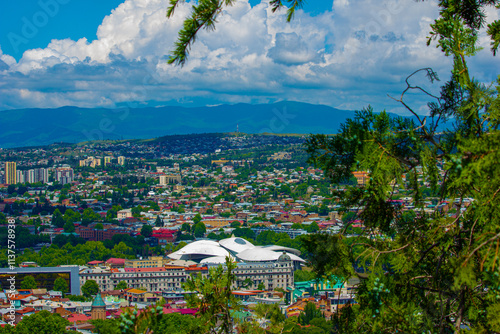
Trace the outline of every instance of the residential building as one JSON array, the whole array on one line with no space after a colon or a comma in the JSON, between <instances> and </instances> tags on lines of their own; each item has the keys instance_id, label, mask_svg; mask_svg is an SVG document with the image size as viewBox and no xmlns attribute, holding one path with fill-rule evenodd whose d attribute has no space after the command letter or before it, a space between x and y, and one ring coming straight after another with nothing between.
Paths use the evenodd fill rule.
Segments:
<instances>
[{"instance_id":1,"label":"residential building","mask_svg":"<svg viewBox=\"0 0 500 334\"><path fill-rule=\"evenodd\" d=\"M142 259L126 260L125 263L125 267L128 268L146 268L163 267L163 257L159 256L153 256L146 259Z\"/></svg>"},{"instance_id":2,"label":"residential building","mask_svg":"<svg viewBox=\"0 0 500 334\"><path fill-rule=\"evenodd\" d=\"M56 168L55 171L55 180L59 182L59 183L63 185L65 184L72 183L74 180L74 172L72 168L66 165L65 166Z\"/></svg>"},{"instance_id":3,"label":"residential building","mask_svg":"<svg viewBox=\"0 0 500 334\"><path fill-rule=\"evenodd\" d=\"M161 185L165 185L173 183L180 183L181 181L181 175L177 175L179 174L175 175L160 175L159 178L159 184Z\"/></svg>"},{"instance_id":4,"label":"residential building","mask_svg":"<svg viewBox=\"0 0 500 334\"><path fill-rule=\"evenodd\" d=\"M5 176L5 183L10 185L11 184L16 184L17 182L16 167L16 163L14 162L5 162L5 168L4 166Z\"/></svg>"},{"instance_id":5,"label":"residential building","mask_svg":"<svg viewBox=\"0 0 500 334\"><path fill-rule=\"evenodd\" d=\"M131 209L122 209L124 210L119 210L117 213L117 219L119 220L133 217L133 215L131 211Z\"/></svg>"},{"instance_id":6,"label":"residential building","mask_svg":"<svg viewBox=\"0 0 500 334\"><path fill-rule=\"evenodd\" d=\"M116 159L118 159L118 164L122 166L125 165L125 158L124 156L120 156Z\"/></svg>"}]
</instances>

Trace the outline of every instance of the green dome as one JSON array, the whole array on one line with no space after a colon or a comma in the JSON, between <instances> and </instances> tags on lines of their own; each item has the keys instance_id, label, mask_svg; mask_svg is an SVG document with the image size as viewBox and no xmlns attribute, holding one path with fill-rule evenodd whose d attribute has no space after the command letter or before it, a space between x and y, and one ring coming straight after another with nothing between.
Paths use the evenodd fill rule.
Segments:
<instances>
[{"instance_id":1,"label":"green dome","mask_svg":"<svg viewBox=\"0 0 500 334\"><path fill-rule=\"evenodd\" d=\"M102 298L100 293L98 293L94 299L92 305L92 307L104 307L106 306Z\"/></svg>"}]
</instances>

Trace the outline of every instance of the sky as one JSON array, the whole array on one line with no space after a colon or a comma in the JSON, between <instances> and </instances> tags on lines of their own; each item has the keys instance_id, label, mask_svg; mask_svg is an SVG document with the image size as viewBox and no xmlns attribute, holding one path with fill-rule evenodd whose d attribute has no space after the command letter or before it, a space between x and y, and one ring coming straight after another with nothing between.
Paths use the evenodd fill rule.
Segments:
<instances>
[{"instance_id":1,"label":"sky","mask_svg":"<svg viewBox=\"0 0 500 334\"><path fill-rule=\"evenodd\" d=\"M167 0L24 0L21 5L14 1L0 1L0 110L24 108L52 108L66 106L114 108L124 106L132 107L178 105L189 107L241 103L270 103L286 100L328 105L340 109L358 110L371 104L376 111L386 110L394 113L407 114L402 105L389 97L398 98L405 87L405 78L419 68L432 67L444 82L449 78L451 59L444 56L434 45L426 46L429 26L438 15L437 1L391 0L309 0L291 23L287 23L285 11L271 13L268 1L238 0L219 17L215 32L202 31L191 50L188 62L183 67L166 64L185 16L189 13L191 4L187 2L180 5L173 18L166 19ZM494 73L498 73L498 60L491 55L486 37L481 35L480 42L485 48L470 64L476 79L487 83L495 80ZM419 114L426 114L429 99L421 94L408 94L408 102ZM416 75L411 82L425 87L434 93L439 92L439 84L428 85L422 75ZM498 13L493 10L488 12L488 21L498 18Z\"/></svg>"}]
</instances>

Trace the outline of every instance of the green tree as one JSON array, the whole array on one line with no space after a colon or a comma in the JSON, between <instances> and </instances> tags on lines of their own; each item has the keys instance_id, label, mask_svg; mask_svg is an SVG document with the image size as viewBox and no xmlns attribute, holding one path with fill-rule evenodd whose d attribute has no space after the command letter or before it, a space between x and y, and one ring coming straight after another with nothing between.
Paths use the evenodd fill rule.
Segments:
<instances>
[{"instance_id":1,"label":"green tree","mask_svg":"<svg viewBox=\"0 0 500 334\"><path fill-rule=\"evenodd\" d=\"M191 230L191 225L188 223L183 223L181 227L181 231L188 232L188 234Z\"/></svg>"},{"instance_id":2,"label":"green tree","mask_svg":"<svg viewBox=\"0 0 500 334\"><path fill-rule=\"evenodd\" d=\"M500 243L500 214L497 209L500 204L500 175L496 172L500 154L500 103L498 82L489 87L473 79L466 60L478 52L477 42L479 29L485 25L485 10L488 5L499 5L498 1L452 1L439 1L440 16L431 26L429 42L436 41L439 48L454 60L451 79L442 86L439 96L429 94L415 82L414 74L424 72L432 82L439 78L429 67L418 71L407 78L407 86L398 100L415 118L391 117L384 112L377 114L369 107L357 112L355 117L347 121L336 136L311 135L306 144L311 162L321 167L336 185L350 176L353 170L370 171L370 182L364 187L346 187L341 197L343 207L360 206L364 208L359 217L367 228L358 236L350 239L343 235L309 235L304 244L310 254L314 270L320 275L334 275L344 280L356 275L362 280L358 288L358 305L344 307L334 318L335 325L345 333L374 332L459 332L465 327L472 332L499 332L500 324L494 315L500 312L499 291L490 287L500 286L498 267L500 263L496 246ZM440 200L450 199L459 208L453 216L438 210L427 214L422 193L426 188L420 178L428 182L433 193L439 194ZM394 193L393 181L406 187L413 199L416 213L413 219L403 213L401 207L392 201ZM420 91L429 96L429 116L419 116L405 96L412 91ZM495 21L488 26L494 52L499 44L500 21ZM442 174L438 167L439 163L443 165Z\"/></svg>"},{"instance_id":3,"label":"green tree","mask_svg":"<svg viewBox=\"0 0 500 334\"><path fill-rule=\"evenodd\" d=\"M56 291L60 291L64 294L68 293L69 291L69 287L67 282L64 278L60 277L58 277L54 282L54 288L52 288Z\"/></svg>"},{"instance_id":4,"label":"green tree","mask_svg":"<svg viewBox=\"0 0 500 334\"><path fill-rule=\"evenodd\" d=\"M316 276L314 272L305 270L295 270L294 273L294 281L297 282L307 281L315 279Z\"/></svg>"},{"instance_id":5,"label":"green tree","mask_svg":"<svg viewBox=\"0 0 500 334\"><path fill-rule=\"evenodd\" d=\"M83 211L83 212L81 220L82 220L82 225L87 226L91 223L98 221L102 218L90 208L88 208Z\"/></svg>"},{"instance_id":6,"label":"green tree","mask_svg":"<svg viewBox=\"0 0 500 334\"><path fill-rule=\"evenodd\" d=\"M206 232L206 227L204 223L200 222L198 224L194 225L194 229L193 233L196 238L199 238L204 236Z\"/></svg>"},{"instance_id":7,"label":"green tree","mask_svg":"<svg viewBox=\"0 0 500 334\"><path fill-rule=\"evenodd\" d=\"M198 212L193 218L193 224L195 225L201 222L202 220L202 218L200 214Z\"/></svg>"},{"instance_id":8,"label":"green tree","mask_svg":"<svg viewBox=\"0 0 500 334\"><path fill-rule=\"evenodd\" d=\"M71 209L67 209L64 214L63 218L64 218L66 222L70 222L72 223L77 222L81 220L81 215L77 212L76 212Z\"/></svg>"},{"instance_id":9,"label":"green tree","mask_svg":"<svg viewBox=\"0 0 500 334\"><path fill-rule=\"evenodd\" d=\"M163 221L159 215L157 215L155 222L155 226L158 227L162 227L164 226Z\"/></svg>"},{"instance_id":10,"label":"green tree","mask_svg":"<svg viewBox=\"0 0 500 334\"><path fill-rule=\"evenodd\" d=\"M81 291L84 296L88 298L92 296L97 294L99 291L99 287L96 281L94 280L87 280L81 287Z\"/></svg>"},{"instance_id":11,"label":"green tree","mask_svg":"<svg viewBox=\"0 0 500 334\"><path fill-rule=\"evenodd\" d=\"M63 227L64 228L64 232L68 233L72 233L75 232L75 227L73 223L69 221L65 223Z\"/></svg>"},{"instance_id":12,"label":"green tree","mask_svg":"<svg viewBox=\"0 0 500 334\"><path fill-rule=\"evenodd\" d=\"M226 266L219 265L217 268L210 268L210 273L206 278L201 275L188 278L184 285L184 290L197 293L187 295L186 300L189 307L199 308L200 323L207 324L210 329L218 328L217 333L232 333L233 322L232 321L231 310L238 310L240 307L239 302L232 293L232 286L235 281L235 277L234 270L237 266L228 258L226 258Z\"/></svg>"},{"instance_id":13,"label":"green tree","mask_svg":"<svg viewBox=\"0 0 500 334\"><path fill-rule=\"evenodd\" d=\"M127 283L125 281L121 281L115 286L114 290L123 290L128 288Z\"/></svg>"},{"instance_id":14,"label":"green tree","mask_svg":"<svg viewBox=\"0 0 500 334\"><path fill-rule=\"evenodd\" d=\"M103 230L104 227L102 223L98 223L96 224L95 224L94 228L96 229Z\"/></svg>"},{"instance_id":15,"label":"green tree","mask_svg":"<svg viewBox=\"0 0 500 334\"><path fill-rule=\"evenodd\" d=\"M314 303L308 302L305 307L304 310L299 316L298 320L301 325L306 326L304 325L309 325L313 319L320 318L324 318L324 316L320 310L318 309Z\"/></svg>"},{"instance_id":16,"label":"green tree","mask_svg":"<svg viewBox=\"0 0 500 334\"><path fill-rule=\"evenodd\" d=\"M118 319L93 319L95 320L90 320L90 322L94 327L94 329L95 333L100 334L121 334L121 329L120 331L119 323L120 323Z\"/></svg>"},{"instance_id":17,"label":"green tree","mask_svg":"<svg viewBox=\"0 0 500 334\"><path fill-rule=\"evenodd\" d=\"M151 226L146 224L145 223L141 229L141 235L145 237L146 238L150 237L152 234L152 230L153 230Z\"/></svg>"},{"instance_id":18,"label":"green tree","mask_svg":"<svg viewBox=\"0 0 500 334\"><path fill-rule=\"evenodd\" d=\"M26 275L21 283L21 289L36 289L38 285L34 277L30 275Z\"/></svg>"},{"instance_id":19,"label":"green tree","mask_svg":"<svg viewBox=\"0 0 500 334\"><path fill-rule=\"evenodd\" d=\"M24 317L21 322L18 323L15 328L15 334L30 334L34 333L45 334L50 334L59 333L63 334L70 333L74 333L74 332L66 330L66 326L71 325L68 321L56 313L51 313L45 310L40 311L40 312Z\"/></svg>"},{"instance_id":20,"label":"green tree","mask_svg":"<svg viewBox=\"0 0 500 334\"><path fill-rule=\"evenodd\" d=\"M62 228L66 222L63 216L59 210L60 209L55 209L52 216L52 225L53 225L59 228Z\"/></svg>"}]
</instances>

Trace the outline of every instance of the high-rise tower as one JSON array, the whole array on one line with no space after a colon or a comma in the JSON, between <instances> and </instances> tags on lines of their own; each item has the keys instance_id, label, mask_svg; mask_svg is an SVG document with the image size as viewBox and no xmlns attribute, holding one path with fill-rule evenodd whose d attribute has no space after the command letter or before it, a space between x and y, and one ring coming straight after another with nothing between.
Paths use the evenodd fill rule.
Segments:
<instances>
[{"instance_id":1,"label":"high-rise tower","mask_svg":"<svg viewBox=\"0 0 500 334\"><path fill-rule=\"evenodd\" d=\"M16 171L17 173L16 163L14 162L5 162L5 168L4 166L5 174L5 180L6 184L16 184Z\"/></svg>"}]
</instances>

